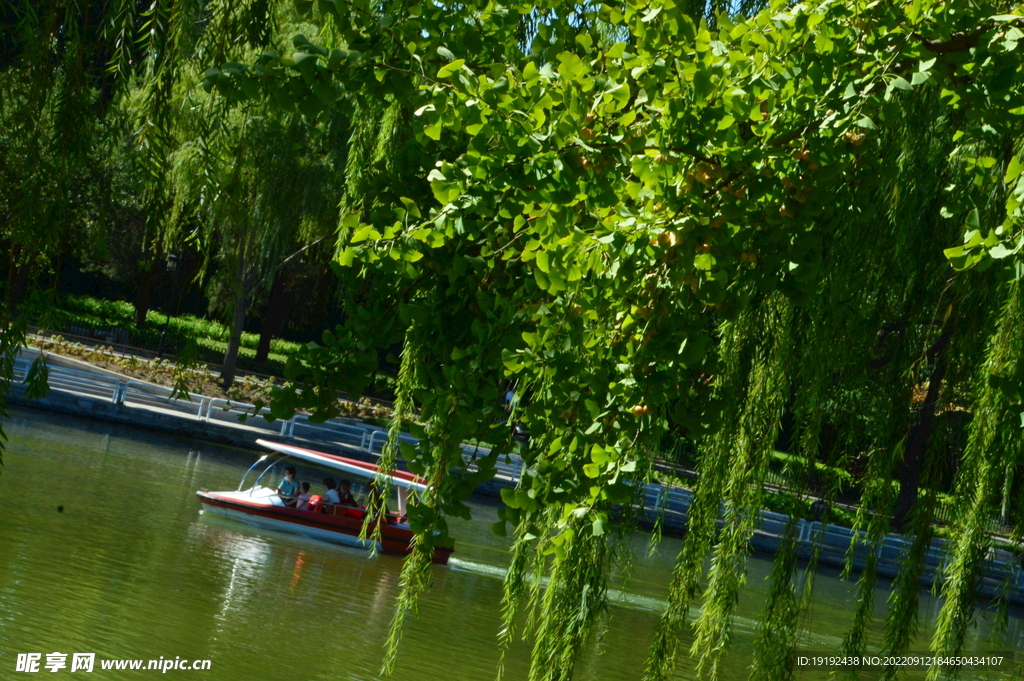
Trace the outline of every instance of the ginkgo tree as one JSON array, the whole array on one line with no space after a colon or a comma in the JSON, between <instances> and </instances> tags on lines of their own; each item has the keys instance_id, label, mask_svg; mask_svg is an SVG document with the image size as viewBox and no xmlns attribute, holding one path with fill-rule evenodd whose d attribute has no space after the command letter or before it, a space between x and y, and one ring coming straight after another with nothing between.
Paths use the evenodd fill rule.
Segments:
<instances>
[{"instance_id":1,"label":"ginkgo tree","mask_svg":"<svg viewBox=\"0 0 1024 681\"><path fill-rule=\"evenodd\" d=\"M292 387L275 392L274 415L285 418L301 407L331 417L340 388L355 394L372 379L380 348L402 341L395 416L384 458L385 468L401 457L432 484L409 512L418 548L406 562L386 666L392 666L404 618L427 586L433 545L450 541L448 518L468 516L467 499L513 445L501 398L512 380L520 397L511 417L529 430L526 473L515 490L505 490L496 531L513 535L500 642L505 650L527 604L533 679L567 679L605 607L607 577L624 552L641 493L666 438L685 438L696 446L698 480L689 522L645 672L650 680L670 677L687 633L699 672L718 677L772 450L784 431L811 475L816 460L860 470L859 541L877 549L891 528L912 536L883 625L885 652L907 651L916 629L917 593L949 458L956 460L956 513L932 650L953 655L964 646L992 515L1002 514L1019 549L1024 510L1013 502L1020 476L1024 324L1019 276L1021 268L1022 12L1010 2L677 3L672 0L576 5L320 0L295 4L317 30L291 36L291 52L264 36L253 3L211 4L210 40L187 58L206 62L203 86L231 101L266 103L316 124L337 106L350 106L359 125L350 142L336 266L363 275L376 291L349 308L349 322L291 360ZM776 559L751 666L753 679L790 678L814 580L797 581L795 525L789 526ZM871 614L877 552L868 549L845 651L864 651ZM154 5L174 31L156 21L152 35L186 51L191 3ZM165 111L159 83L187 74L173 49L157 50L152 111ZM246 62L229 61L233 36L277 46ZM473 439L494 445L487 455L464 461L460 443ZM399 432L408 421L421 447L399 447ZM168 131L156 114L147 120L158 148ZM373 182L357 179L367 159Z\"/></svg>"},{"instance_id":2,"label":"ginkgo tree","mask_svg":"<svg viewBox=\"0 0 1024 681\"><path fill-rule=\"evenodd\" d=\"M258 63L209 69L206 81L228 95L246 90L316 116L317 100L366 92L403 101L415 111L414 133L435 166L426 178L435 201L396 200L389 210L348 216L338 263L391 282L388 303L355 315L350 325L292 363L300 387L277 394L278 416L304 405L330 416L351 348L364 350L385 318L404 336L396 424L419 409L421 449L401 448L410 468L433 482L423 501L410 512L420 549L407 560L389 655L393 655L404 617L426 585L431 546L449 541L446 517L468 515L464 501L511 444L498 398L505 381L517 379L522 401L515 415L532 434L524 453L529 469L516 490L505 491L498 532L510 526L514 539L505 595L503 646L511 639L521 601L533 603L531 679L567 679L605 601L606 579L617 552L616 528L627 529L664 433L687 436L698 444L700 475L669 597L648 661L648 679L669 677L692 602L703 594L691 647L700 672L717 677L770 457L786 412L795 415L797 447L808 462L870 454L861 486L863 542L878 546L893 520L915 540L900 573L885 626L886 651L905 651L915 631L917 590L934 517L946 411L970 411L958 464L958 519L942 584L944 602L931 646L944 655L962 650L990 515L1004 502L1020 465L1020 359L1024 345L1020 288L1022 80L1020 8L996 3L776 3L744 19L672 2L581 5L408 2L384 7L324 0L308 6L336 40L322 46L296 35L294 54L266 53ZM796 587L792 526L778 555L752 669L752 678L789 678L806 602ZM876 569L870 550L845 650L863 650ZM466 463L458 445L468 437L496 443L489 456ZM385 463L399 454L394 436Z\"/></svg>"}]
</instances>

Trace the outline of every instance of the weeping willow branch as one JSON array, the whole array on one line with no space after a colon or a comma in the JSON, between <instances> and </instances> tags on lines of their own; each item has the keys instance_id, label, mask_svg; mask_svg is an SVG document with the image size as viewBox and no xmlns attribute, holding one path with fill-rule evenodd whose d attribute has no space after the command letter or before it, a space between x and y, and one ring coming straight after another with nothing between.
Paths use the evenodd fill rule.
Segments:
<instances>
[{"instance_id":1,"label":"weeping willow branch","mask_svg":"<svg viewBox=\"0 0 1024 681\"><path fill-rule=\"evenodd\" d=\"M1018 374L1024 351L1024 306L1021 283L1014 282L1006 286L1005 304L996 329L990 340L986 361L978 381L968 442L958 475L955 531L949 544L949 560L942 576L941 594L944 600L932 639L932 648L938 655L956 655L962 650L968 626L973 618L973 605L977 592L977 581L988 545L987 523L999 485L998 477L1017 455L998 443L1006 429L1019 428L1009 418L1018 416L1010 411L1009 402L992 378ZM938 679L942 670L934 666L929 672L929 679Z\"/></svg>"},{"instance_id":2,"label":"weeping willow branch","mask_svg":"<svg viewBox=\"0 0 1024 681\"><path fill-rule=\"evenodd\" d=\"M440 494L451 464L452 421L458 409L459 395L450 395L444 412L436 416L429 434L429 446L434 455L431 469L426 476L429 482L426 492L415 502L424 508L419 512L429 516L425 528L415 534L412 551L404 561L400 581L400 590L386 643L382 674L389 675L394 671L406 615L417 611L419 600L430 587L430 568L435 550L433 529L444 522L442 511L444 500ZM416 509L409 508L411 517Z\"/></svg>"},{"instance_id":3,"label":"weeping willow branch","mask_svg":"<svg viewBox=\"0 0 1024 681\"><path fill-rule=\"evenodd\" d=\"M776 551L769 579L769 590L767 600L759 622L750 677L751 681L781 681L792 677L795 654L799 636L799 627L804 617L810 617L815 572L822 544L818 542L813 543L808 565L803 569L804 583L798 587L797 537L796 532L799 519L795 513L788 518L780 544ZM812 370L808 374L801 399L797 402L795 410L802 424L797 450L804 458L802 490L808 488L819 453L823 387L822 374ZM823 360L829 353L830 347L809 345L803 361ZM827 496L826 508L830 507L834 489Z\"/></svg>"},{"instance_id":4,"label":"weeping willow branch","mask_svg":"<svg viewBox=\"0 0 1024 681\"><path fill-rule=\"evenodd\" d=\"M710 679L718 678L720 661L728 642L733 613L738 599L738 591L745 581L748 544L760 515L768 463L778 437L782 412L789 392L789 356L791 323L791 306L785 299L769 300L762 308L764 316L761 320L762 338L752 360L744 414L734 441L735 451L729 477L725 489L725 525L714 553L702 607L694 626L695 634L691 654L698 657L697 675L707 672Z\"/></svg>"},{"instance_id":5,"label":"weeping willow branch","mask_svg":"<svg viewBox=\"0 0 1024 681\"><path fill-rule=\"evenodd\" d=\"M606 538L593 533L588 519L582 518L572 522L562 531L564 537L559 545L562 550L555 553L548 575L548 581L539 605L535 641L531 658L530 681L570 681L576 663L583 652L594 623L607 606L606 564L608 545Z\"/></svg>"},{"instance_id":6,"label":"weeping willow branch","mask_svg":"<svg viewBox=\"0 0 1024 681\"><path fill-rule=\"evenodd\" d=\"M529 561L535 540L526 537L529 533L525 522L515 528L515 539L510 550L511 560L503 584L502 609L502 627L498 634L499 650L499 659L496 680L500 681L504 678L505 662L508 651L515 638L515 620L527 591Z\"/></svg>"},{"instance_id":7,"label":"weeping willow branch","mask_svg":"<svg viewBox=\"0 0 1024 681\"><path fill-rule=\"evenodd\" d=\"M381 540L383 521L387 513L387 500L390 496L391 488L391 474L395 469L400 452L400 441L405 421L413 416L414 411L413 392L416 387L416 368L420 360L420 354L414 326L410 326L406 333L395 391L394 409L388 432L388 437L382 449L381 456L378 462L379 472L374 481L374 493L369 495L366 518L360 532L360 537L366 539L368 528L372 526L371 539L373 553Z\"/></svg>"},{"instance_id":8,"label":"weeping willow branch","mask_svg":"<svg viewBox=\"0 0 1024 681\"><path fill-rule=\"evenodd\" d=\"M769 588L766 604L758 624L753 663L750 676L751 681L780 681L791 678L797 637L797 626L800 609L794 581L797 569L796 517L791 517L784 528L781 542L776 552L769 577Z\"/></svg>"},{"instance_id":9,"label":"weeping willow branch","mask_svg":"<svg viewBox=\"0 0 1024 681\"><path fill-rule=\"evenodd\" d=\"M731 436L723 430L713 435L703 450L698 480L688 515L687 532L674 567L665 611L660 618L646 663L645 681L663 681L669 677L676 665L681 634L686 622L690 604L698 592L704 562L714 543L721 502L730 472L732 447ZM749 337L743 333L753 316L749 310L744 310L737 322L723 329L721 355L724 365L718 391L736 390L743 378L742 352ZM740 417L740 402L732 399L729 411L723 415L724 422L734 422Z\"/></svg>"}]
</instances>

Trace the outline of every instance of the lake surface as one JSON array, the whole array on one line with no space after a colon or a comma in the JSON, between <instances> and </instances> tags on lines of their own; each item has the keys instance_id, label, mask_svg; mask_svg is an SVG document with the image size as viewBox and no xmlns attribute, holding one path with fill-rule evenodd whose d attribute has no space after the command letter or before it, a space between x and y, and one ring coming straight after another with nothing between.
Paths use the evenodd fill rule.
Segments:
<instances>
[{"instance_id":1,"label":"lake surface","mask_svg":"<svg viewBox=\"0 0 1024 681\"><path fill-rule=\"evenodd\" d=\"M194 491L233 489L258 453L28 410L15 410L6 426L10 440L0 481L0 679L35 678L14 673L17 653L53 653L95 652L98 679L148 679L158 672L100 670L99 659L211 659L209 671L169 671L170 677L216 681L327 681L377 679L402 561L287 534L270 532L202 512ZM490 531L497 507L486 500L474 500L472 522L452 521L458 544L450 566L433 568L433 589L423 601L418 616L409 619L394 680L490 681L495 678L502 572L507 542ZM677 540L664 540L656 557L644 558L647 537L638 537L639 556L630 579L618 588L608 616L577 672L577 680L599 681L640 679L647 647L663 603ZM806 638L808 650L833 651L849 624L856 585L822 571L815 579L816 604ZM769 560L752 556L724 678L746 679L757 615L764 602ZM985 613L970 634L969 652L1024 649L1024 620L1013 610L1004 643L989 645L992 617ZM509 681L525 678L530 647L518 643L505 665ZM921 642L914 648L924 651L938 604L934 598L922 593ZM964 678L1008 678L1009 668L964 674ZM801 669L796 679L828 679L823 670ZM885 584L876 589L876 612L885 613ZM676 677L693 679L692 664L686 661Z\"/></svg>"}]
</instances>

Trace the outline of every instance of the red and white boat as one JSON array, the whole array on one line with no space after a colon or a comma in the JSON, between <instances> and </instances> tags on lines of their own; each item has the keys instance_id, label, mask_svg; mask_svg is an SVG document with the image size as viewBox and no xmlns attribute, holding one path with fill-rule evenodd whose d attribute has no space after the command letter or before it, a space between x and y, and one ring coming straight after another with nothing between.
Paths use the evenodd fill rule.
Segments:
<instances>
[{"instance_id":1,"label":"red and white boat","mask_svg":"<svg viewBox=\"0 0 1024 681\"><path fill-rule=\"evenodd\" d=\"M219 492L197 491L197 495L209 512L267 529L296 533L326 541L369 549L375 545L381 553L405 555L411 551L413 535L406 521L406 504L410 490L421 492L427 488L427 480L403 471L394 471L389 475L382 475L377 465L343 457L261 439L257 443L272 450L273 454L263 456L244 474L237 490ZM388 478L397 491L397 512L388 512L381 527L380 542L369 539L378 520L372 520L365 539L360 538L366 512L361 508L327 504L322 501L311 504L311 510L299 510L286 506L274 489L260 486L260 481L273 466L290 457L365 479ZM259 463L278 454L284 455L267 466L250 489L242 490L246 477ZM435 563L446 564L453 548L437 548L433 557Z\"/></svg>"}]
</instances>

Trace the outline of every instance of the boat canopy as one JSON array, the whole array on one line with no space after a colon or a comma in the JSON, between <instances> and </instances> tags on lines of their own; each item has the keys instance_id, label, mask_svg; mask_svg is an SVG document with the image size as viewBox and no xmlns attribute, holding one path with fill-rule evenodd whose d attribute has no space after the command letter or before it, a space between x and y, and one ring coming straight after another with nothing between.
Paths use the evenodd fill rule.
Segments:
<instances>
[{"instance_id":1,"label":"boat canopy","mask_svg":"<svg viewBox=\"0 0 1024 681\"><path fill-rule=\"evenodd\" d=\"M285 444L258 439L257 444L288 456L312 462L350 474L366 478L372 478L382 475L378 465ZM427 487L426 480L411 473L397 470L390 475L382 476L390 478L393 484L400 488L424 491Z\"/></svg>"}]
</instances>

